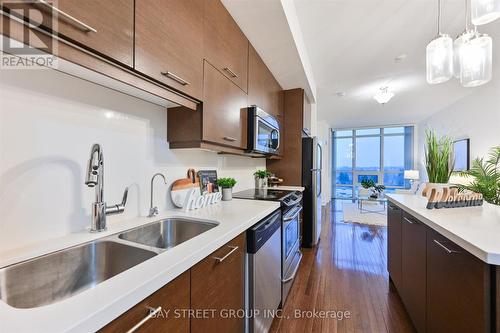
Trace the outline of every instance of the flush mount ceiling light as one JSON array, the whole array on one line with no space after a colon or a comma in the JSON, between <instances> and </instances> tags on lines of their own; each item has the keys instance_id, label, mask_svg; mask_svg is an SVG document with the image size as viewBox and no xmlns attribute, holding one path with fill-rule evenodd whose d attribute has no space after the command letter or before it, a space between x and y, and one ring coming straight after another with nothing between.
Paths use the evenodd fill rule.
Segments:
<instances>
[{"instance_id":1,"label":"flush mount ceiling light","mask_svg":"<svg viewBox=\"0 0 500 333\"><path fill-rule=\"evenodd\" d=\"M381 87L379 92L374 96L373 97L378 103L383 105L384 104L388 103L394 96L396 94L392 93L394 92L388 91L388 87Z\"/></svg>"},{"instance_id":2,"label":"flush mount ceiling light","mask_svg":"<svg viewBox=\"0 0 500 333\"><path fill-rule=\"evenodd\" d=\"M397 63L401 63L405 61L407 59L408 55L406 54L401 54L397 56L396 56L394 60L396 64Z\"/></svg>"},{"instance_id":3,"label":"flush mount ceiling light","mask_svg":"<svg viewBox=\"0 0 500 333\"><path fill-rule=\"evenodd\" d=\"M474 25L483 25L492 22L500 17L500 0L471 0L471 20Z\"/></svg>"},{"instance_id":4,"label":"flush mount ceiling light","mask_svg":"<svg viewBox=\"0 0 500 333\"><path fill-rule=\"evenodd\" d=\"M441 33L441 0L438 0L438 16L437 25L438 35L426 46L426 72L427 82L430 84L436 84L445 82L452 78L453 74L453 40L449 35Z\"/></svg>"}]
</instances>

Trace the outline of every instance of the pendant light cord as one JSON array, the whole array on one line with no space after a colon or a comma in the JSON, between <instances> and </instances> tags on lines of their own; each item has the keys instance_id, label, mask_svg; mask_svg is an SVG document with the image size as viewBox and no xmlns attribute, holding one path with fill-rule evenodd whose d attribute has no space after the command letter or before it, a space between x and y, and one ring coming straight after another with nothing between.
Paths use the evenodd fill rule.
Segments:
<instances>
[{"instance_id":1,"label":"pendant light cord","mask_svg":"<svg viewBox=\"0 0 500 333\"><path fill-rule=\"evenodd\" d=\"M470 16L469 9L470 11L469 7L468 2L470 0L465 0L465 29L466 33L468 31L470 26L469 23Z\"/></svg>"},{"instance_id":2,"label":"pendant light cord","mask_svg":"<svg viewBox=\"0 0 500 333\"><path fill-rule=\"evenodd\" d=\"M438 36L442 35L441 34L441 0L438 0L438 17L437 24Z\"/></svg>"}]
</instances>

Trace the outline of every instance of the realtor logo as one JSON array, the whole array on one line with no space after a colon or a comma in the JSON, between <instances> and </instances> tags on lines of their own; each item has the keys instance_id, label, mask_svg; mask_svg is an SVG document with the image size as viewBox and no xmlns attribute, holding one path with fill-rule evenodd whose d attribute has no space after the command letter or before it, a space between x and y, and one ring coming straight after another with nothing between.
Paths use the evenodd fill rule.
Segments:
<instances>
[{"instance_id":1,"label":"realtor logo","mask_svg":"<svg viewBox=\"0 0 500 333\"><path fill-rule=\"evenodd\" d=\"M4 14L0 16L3 34L2 38L0 60L0 69L38 69L57 68L57 57L53 55L57 53L57 41L39 30L52 31L57 31L57 18L56 14L51 8L56 6L55 1L46 2L42 7L40 1L36 0L22 1L24 0L0 0ZM5 37L10 35L12 38Z\"/></svg>"}]
</instances>

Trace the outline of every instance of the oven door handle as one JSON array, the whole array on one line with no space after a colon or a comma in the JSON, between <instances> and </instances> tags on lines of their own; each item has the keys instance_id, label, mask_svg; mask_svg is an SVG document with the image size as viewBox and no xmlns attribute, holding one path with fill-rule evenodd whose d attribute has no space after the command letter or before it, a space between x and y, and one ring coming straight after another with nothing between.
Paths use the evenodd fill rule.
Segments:
<instances>
[{"instance_id":1,"label":"oven door handle","mask_svg":"<svg viewBox=\"0 0 500 333\"><path fill-rule=\"evenodd\" d=\"M297 250L297 252L299 255L300 256L297 264L292 274L288 278L282 279L282 283L286 283L292 281L295 277L297 273L300 266L301 261L303 256L300 250Z\"/></svg>"},{"instance_id":2,"label":"oven door handle","mask_svg":"<svg viewBox=\"0 0 500 333\"><path fill-rule=\"evenodd\" d=\"M291 216L285 216L283 220L285 222L291 221L292 220L296 218L298 214L302 211L303 207L302 206L294 208L294 210L295 210Z\"/></svg>"}]
</instances>

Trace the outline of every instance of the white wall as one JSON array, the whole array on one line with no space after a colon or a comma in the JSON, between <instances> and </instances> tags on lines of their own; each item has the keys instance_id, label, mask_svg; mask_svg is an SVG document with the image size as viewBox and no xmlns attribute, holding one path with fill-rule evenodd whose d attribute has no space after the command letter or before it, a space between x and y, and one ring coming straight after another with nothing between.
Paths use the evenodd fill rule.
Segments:
<instances>
[{"instance_id":1,"label":"white wall","mask_svg":"<svg viewBox=\"0 0 500 333\"><path fill-rule=\"evenodd\" d=\"M128 202L125 213L109 219L123 219L147 215L149 204L149 178L156 172L164 172L169 184L176 179L184 177L187 168L204 169L217 169L220 176L231 176L238 180L235 191L253 187L253 170L265 167L265 160L231 156L220 156L215 153L197 150L169 150L166 139L167 115L163 108L103 87L51 70L40 70L14 70L0 71L0 251L22 246L85 229L90 223L90 209L95 191L84 186L85 168L91 145L96 142L103 146L105 161L105 199L109 204L119 202L125 187L130 186ZM172 206L167 195L167 188L158 181L155 188L158 207L162 209Z\"/></svg>"},{"instance_id":2,"label":"white wall","mask_svg":"<svg viewBox=\"0 0 500 333\"><path fill-rule=\"evenodd\" d=\"M427 180L424 163L425 129L430 128L435 129L439 135L448 135L455 139L470 138L471 152L471 159L479 157L487 156L488 152L491 147L500 145L500 132L499 128L500 120L500 75L497 75L493 81L481 87L467 89L474 89L472 93L445 109L435 114L418 125L418 159L417 161L423 180Z\"/></svg>"},{"instance_id":3,"label":"white wall","mask_svg":"<svg viewBox=\"0 0 500 333\"><path fill-rule=\"evenodd\" d=\"M324 205L331 201L331 150L331 145L330 128L327 122L323 121L317 121L317 135L321 143L323 149L322 174L322 204Z\"/></svg>"}]
</instances>

